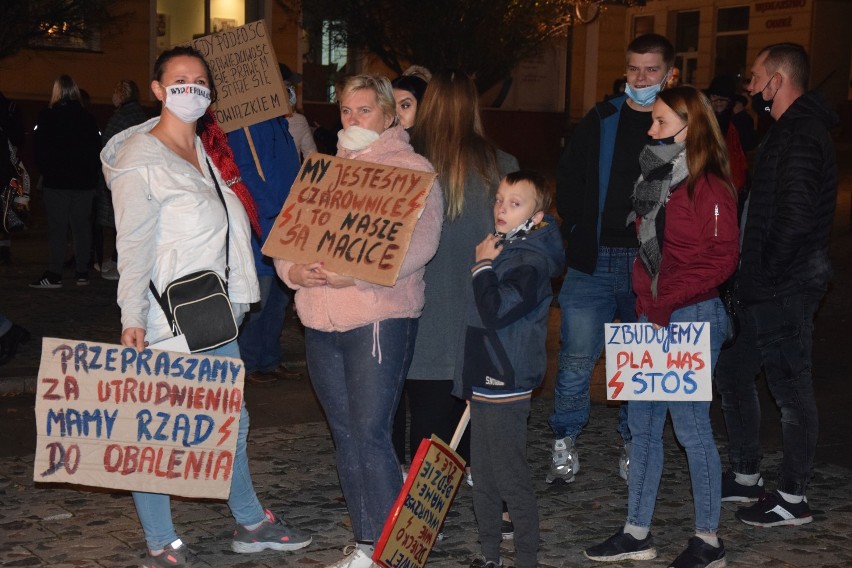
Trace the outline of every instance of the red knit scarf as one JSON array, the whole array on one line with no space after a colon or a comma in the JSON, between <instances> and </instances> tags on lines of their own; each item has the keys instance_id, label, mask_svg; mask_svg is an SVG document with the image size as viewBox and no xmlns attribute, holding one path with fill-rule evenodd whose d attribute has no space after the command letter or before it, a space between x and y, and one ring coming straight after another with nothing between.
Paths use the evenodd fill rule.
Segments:
<instances>
[{"instance_id":1,"label":"red knit scarf","mask_svg":"<svg viewBox=\"0 0 852 568\"><path fill-rule=\"evenodd\" d=\"M253 230L258 237L262 237L257 208L253 198L249 190L242 180L238 167L234 159L232 151L228 143L226 134L217 123L213 111L208 109L207 113L199 121L201 127L200 137L207 155L211 158L226 184L237 196L243 205L248 215Z\"/></svg>"}]
</instances>

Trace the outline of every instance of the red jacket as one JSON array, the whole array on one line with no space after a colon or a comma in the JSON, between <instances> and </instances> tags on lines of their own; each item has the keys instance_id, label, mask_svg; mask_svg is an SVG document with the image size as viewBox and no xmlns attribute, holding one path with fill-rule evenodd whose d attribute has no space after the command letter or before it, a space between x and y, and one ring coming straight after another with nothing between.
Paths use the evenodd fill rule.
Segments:
<instances>
[{"instance_id":1,"label":"red jacket","mask_svg":"<svg viewBox=\"0 0 852 568\"><path fill-rule=\"evenodd\" d=\"M692 202L690 202L685 180L673 190L665 209L665 224L657 299L653 299L651 293L651 278L642 262L636 259L633 269L633 287L637 297L636 310L639 315L645 314L649 321L663 326L668 325L673 311L718 296L717 287L728 279L736 268L738 261L738 231L736 201L720 179L708 175L701 178L696 184ZM637 219L637 230L643 219Z\"/></svg>"}]
</instances>

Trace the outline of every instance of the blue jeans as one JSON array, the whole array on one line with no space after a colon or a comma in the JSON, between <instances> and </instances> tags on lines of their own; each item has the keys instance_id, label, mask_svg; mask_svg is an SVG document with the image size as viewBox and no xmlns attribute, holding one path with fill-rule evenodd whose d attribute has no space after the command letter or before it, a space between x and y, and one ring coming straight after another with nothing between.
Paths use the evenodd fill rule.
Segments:
<instances>
[{"instance_id":1,"label":"blue jeans","mask_svg":"<svg viewBox=\"0 0 852 568\"><path fill-rule=\"evenodd\" d=\"M307 364L312 383L326 416L335 446L335 455L339 478L357 541L372 542L379 538L385 520L402 486L400 467L391 439L392 423L412 357L418 324L417 318L387 319L344 332L324 332L308 328L305 332Z\"/></svg>"},{"instance_id":2,"label":"blue jeans","mask_svg":"<svg viewBox=\"0 0 852 568\"><path fill-rule=\"evenodd\" d=\"M632 438L628 486L628 523L638 526L650 528L662 474L664 457L662 436L667 413L671 414L675 435L686 451L692 485L694 504L696 533L715 533L718 529L721 504L721 462L714 438L709 414L710 402L694 402L630 401L629 425ZM710 322L710 365L712 371L727 333L728 321L722 302L716 298L673 311L671 322ZM643 315L639 321L648 321Z\"/></svg>"},{"instance_id":3,"label":"blue jeans","mask_svg":"<svg viewBox=\"0 0 852 568\"><path fill-rule=\"evenodd\" d=\"M747 474L759 473L762 456L760 441L761 411L754 379L762 366L771 393L781 411L783 458L779 473L778 490L797 495L804 495L812 474L819 425L812 376L813 320L825 291L817 289L746 307L740 314L741 330L736 342L722 353L716 372L716 382L729 439L729 457L731 466L735 472Z\"/></svg>"},{"instance_id":4,"label":"blue jeans","mask_svg":"<svg viewBox=\"0 0 852 568\"><path fill-rule=\"evenodd\" d=\"M290 300L289 292L286 287L276 275L258 275L261 297L259 311L248 312L238 338L239 347L245 366L246 374L257 371L274 371L281 362L281 352L280 339L284 323L286 309Z\"/></svg>"},{"instance_id":5,"label":"blue jeans","mask_svg":"<svg viewBox=\"0 0 852 568\"><path fill-rule=\"evenodd\" d=\"M249 427L249 416L244 404L242 405L231 484L231 489L228 504L237 523L244 526L258 523L264 520L265 512L256 495L251 478L246 450L246 444ZM160 550L178 538L173 524L169 495L133 491L132 495L149 550ZM203 352L204 354L240 358L239 349L236 340L215 349Z\"/></svg>"},{"instance_id":6,"label":"blue jeans","mask_svg":"<svg viewBox=\"0 0 852 568\"><path fill-rule=\"evenodd\" d=\"M549 419L549 423L557 439L567 437L575 441L589 420L590 405L589 390L592 371L603 350L604 338L604 324L612 322L616 316L624 323L636 322L635 296L632 290L632 271L637 249L629 248L614 248L601 246L599 250L596 269L592 275L569 268L559 295L562 318L561 333L561 345L555 389L554 411ZM619 431L625 443L630 441L630 434L627 423L627 405L622 403L619 416Z\"/></svg>"}]
</instances>

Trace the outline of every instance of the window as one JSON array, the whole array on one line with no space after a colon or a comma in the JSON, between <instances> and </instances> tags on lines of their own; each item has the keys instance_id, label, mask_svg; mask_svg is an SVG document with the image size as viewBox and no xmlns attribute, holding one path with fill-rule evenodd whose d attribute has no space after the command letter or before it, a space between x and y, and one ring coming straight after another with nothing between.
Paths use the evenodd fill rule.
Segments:
<instances>
[{"instance_id":1,"label":"window","mask_svg":"<svg viewBox=\"0 0 852 568\"><path fill-rule=\"evenodd\" d=\"M53 13L46 14L46 18L39 23L40 37L30 40L29 45L35 48L89 51L101 51L101 21L95 16L69 7L66 11L59 9Z\"/></svg>"},{"instance_id":2,"label":"window","mask_svg":"<svg viewBox=\"0 0 852 568\"><path fill-rule=\"evenodd\" d=\"M209 34L241 26L246 24L246 0L157 0L157 47L160 52L179 44L187 43L196 38Z\"/></svg>"},{"instance_id":3,"label":"window","mask_svg":"<svg viewBox=\"0 0 852 568\"><path fill-rule=\"evenodd\" d=\"M635 38L639 36L654 32L654 26L655 20L653 15L645 15L641 16L635 16L633 20L633 37Z\"/></svg>"},{"instance_id":4,"label":"window","mask_svg":"<svg viewBox=\"0 0 852 568\"><path fill-rule=\"evenodd\" d=\"M746 57L748 42L749 14L749 6L742 7L720 8L717 13L714 76L723 75L729 75L743 77L745 73L747 63Z\"/></svg>"},{"instance_id":5,"label":"window","mask_svg":"<svg viewBox=\"0 0 852 568\"><path fill-rule=\"evenodd\" d=\"M677 12L675 20L675 65L680 71L680 79L682 84L694 84L696 69L697 71L698 47L700 13L696 11L688 11L686 12Z\"/></svg>"}]
</instances>

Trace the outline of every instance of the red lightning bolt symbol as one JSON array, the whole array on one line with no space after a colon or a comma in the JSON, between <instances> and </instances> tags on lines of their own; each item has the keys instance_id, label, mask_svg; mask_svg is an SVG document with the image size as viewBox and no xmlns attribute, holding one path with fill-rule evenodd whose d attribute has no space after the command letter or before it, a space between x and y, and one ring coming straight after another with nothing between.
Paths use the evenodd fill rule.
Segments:
<instances>
[{"instance_id":1,"label":"red lightning bolt symbol","mask_svg":"<svg viewBox=\"0 0 852 568\"><path fill-rule=\"evenodd\" d=\"M282 210L279 218L280 220L278 227L281 227L288 223L292 218L292 210L295 206L295 204L292 204L286 208L287 209Z\"/></svg>"},{"instance_id":2,"label":"red lightning bolt symbol","mask_svg":"<svg viewBox=\"0 0 852 568\"><path fill-rule=\"evenodd\" d=\"M231 424L234 422L235 418L231 416L222 424L218 430L219 433L223 435L217 444L217 445L221 446L230 436L232 432L230 428Z\"/></svg>"},{"instance_id":3,"label":"red lightning bolt symbol","mask_svg":"<svg viewBox=\"0 0 852 568\"><path fill-rule=\"evenodd\" d=\"M615 374L608 383L608 386L615 389L612 398L613 400L618 398L619 394L624 387L624 383L621 381L619 379L621 372L619 369Z\"/></svg>"}]
</instances>

